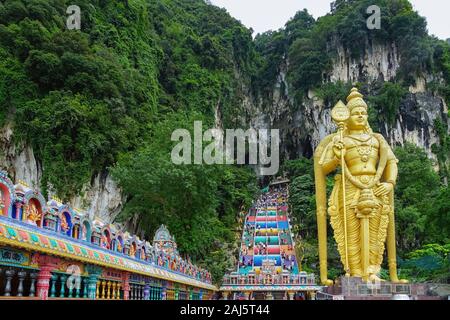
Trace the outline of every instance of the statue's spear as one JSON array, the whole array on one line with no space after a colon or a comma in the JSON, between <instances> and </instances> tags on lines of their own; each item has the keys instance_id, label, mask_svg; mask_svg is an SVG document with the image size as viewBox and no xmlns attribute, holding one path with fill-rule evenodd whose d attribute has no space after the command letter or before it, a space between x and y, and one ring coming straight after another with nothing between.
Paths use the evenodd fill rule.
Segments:
<instances>
[{"instance_id":1,"label":"statue's spear","mask_svg":"<svg viewBox=\"0 0 450 320\"><path fill-rule=\"evenodd\" d=\"M346 200L345 173L345 166L344 153L342 148L341 150L341 171L342 179L341 177L342 184L343 208L344 230L344 236L345 258L345 266L346 276L349 277L350 275L349 270L348 253L347 230L347 223ZM339 127L340 140L343 141L343 134L345 127L345 122L349 119L350 115L349 111L345 104L340 100L334 107L331 112L331 116L333 120Z\"/></svg>"}]
</instances>

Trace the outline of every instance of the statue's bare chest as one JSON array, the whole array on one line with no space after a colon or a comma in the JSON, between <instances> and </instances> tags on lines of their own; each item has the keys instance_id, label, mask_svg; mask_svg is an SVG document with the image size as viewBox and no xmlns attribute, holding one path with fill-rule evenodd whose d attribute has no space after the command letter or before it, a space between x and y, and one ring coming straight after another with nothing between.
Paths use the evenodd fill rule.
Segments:
<instances>
[{"instance_id":1,"label":"statue's bare chest","mask_svg":"<svg viewBox=\"0 0 450 320\"><path fill-rule=\"evenodd\" d=\"M379 156L379 151L380 145L378 140L374 137L370 135L356 135L352 136L348 136L344 138L344 142L346 150L346 160L350 162L367 163L374 165L377 163Z\"/></svg>"}]
</instances>

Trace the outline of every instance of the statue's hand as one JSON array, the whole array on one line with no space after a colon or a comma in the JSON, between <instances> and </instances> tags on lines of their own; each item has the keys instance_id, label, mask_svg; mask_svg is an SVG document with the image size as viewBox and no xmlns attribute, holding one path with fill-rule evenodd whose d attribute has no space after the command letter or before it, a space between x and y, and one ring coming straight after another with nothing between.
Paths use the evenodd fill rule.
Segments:
<instances>
[{"instance_id":1,"label":"statue's hand","mask_svg":"<svg viewBox=\"0 0 450 320\"><path fill-rule=\"evenodd\" d=\"M393 189L393 185L390 183L380 183L377 187L374 192L375 196L379 197L382 196L389 194Z\"/></svg>"},{"instance_id":2,"label":"statue's hand","mask_svg":"<svg viewBox=\"0 0 450 320\"><path fill-rule=\"evenodd\" d=\"M336 157L339 159L341 158L341 154L343 154L345 157L345 150L346 152L344 141L340 139L338 139L334 141L333 147L333 151Z\"/></svg>"}]
</instances>

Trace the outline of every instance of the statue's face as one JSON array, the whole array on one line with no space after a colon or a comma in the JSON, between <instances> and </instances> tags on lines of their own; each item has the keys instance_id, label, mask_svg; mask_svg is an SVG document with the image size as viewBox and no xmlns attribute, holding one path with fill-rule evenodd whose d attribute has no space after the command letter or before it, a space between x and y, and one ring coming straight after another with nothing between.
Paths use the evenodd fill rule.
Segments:
<instances>
[{"instance_id":1,"label":"statue's face","mask_svg":"<svg viewBox=\"0 0 450 320\"><path fill-rule=\"evenodd\" d=\"M347 124L349 129L353 130L364 129L367 125L368 119L368 115L366 109L363 107L354 107L351 112L350 117Z\"/></svg>"}]
</instances>

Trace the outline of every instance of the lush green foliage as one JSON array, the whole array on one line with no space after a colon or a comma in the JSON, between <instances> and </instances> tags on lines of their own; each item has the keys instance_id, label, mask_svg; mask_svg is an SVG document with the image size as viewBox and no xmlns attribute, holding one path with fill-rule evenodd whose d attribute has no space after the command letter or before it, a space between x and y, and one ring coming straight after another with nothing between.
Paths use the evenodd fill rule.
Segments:
<instances>
[{"instance_id":1,"label":"lush green foliage","mask_svg":"<svg viewBox=\"0 0 450 320\"><path fill-rule=\"evenodd\" d=\"M438 74L443 71L447 83L440 86L441 93L448 98L450 92L449 85L450 65L449 61L450 51L447 43L428 36L425 19L418 14L407 0L344 0L335 2L332 12L316 20L305 10L299 12L286 24L285 28L274 32L270 32L256 36L256 47L262 56L262 66L258 77L264 77L263 88L267 92L267 85L274 83L279 72L278 67L286 54L290 65L287 69L289 82L299 105L309 89L320 88L323 84L329 82L325 74L330 70L332 58L336 55L337 47L341 46L350 53L351 58L357 58L363 55L366 48L375 43L395 43L401 58L401 63L398 78L399 84L405 87L414 83L416 77L426 72ZM371 30L367 28L367 8L372 5L378 5L381 10L381 29L375 29ZM391 94L392 90L385 93Z\"/></svg>"},{"instance_id":2,"label":"lush green foliage","mask_svg":"<svg viewBox=\"0 0 450 320\"><path fill-rule=\"evenodd\" d=\"M225 250L234 239L233 229L235 225L237 208L243 205L249 206L256 190L256 178L250 169L224 165L174 165L170 157L171 150L175 143L170 141L171 132L178 128L186 128L193 134L193 121L204 119L204 116L197 114L190 117L174 114L156 125L155 132L150 143L139 151L122 158L112 172L129 198L120 218L124 220L136 218L138 229L149 235L161 224L166 224L176 237L180 250L189 253L192 258L208 265L216 281L220 280L226 269L230 267Z\"/></svg>"},{"instance_id":3,"label":"lush green foliage","mask_svg":"<svg viewBox=\"0 0 450 320\"><path fill-rule=\"evenodd\" d=\"M346 99L352 87L352 83L343 83L341 80L336 82L331 82L325 83L316 90L316 95L323 100L326 105L331 105L335 104L335 103L340 100L346 103Z\"/></svg>"},{"instance_id":4,"label":"lush green foliage","mask_svg":"<svg viewBox=\"0 0 450 320\"><path fill-rule=\"evenodd\" d=\"M16 141L30 144L43 170L42 188L46 193L50 188L65 200L78 193L94 174L110 169L129 199L119 219L132 221L149 238L160 223L165 223L176 236L181 252L189 254L211 270L217 281L230 266L228 245L234 241L233 229L238 206L249 203L256 189L254 176L246 168L223 166L175 166L170 162L171 132L178 127L192 130L193 120L202 120L211 127L218 109L226 127L232 127L238 120L244 84L265 98L270 97L287 56L287 78L298 105L310 88L328 105L346 97L351 84L330 82L324 76L330 69L337 45L341 44L355 57L360 55L368 42L396 42L401 58L401 69L396 83L383 84L378 95L369 101L373 118L392 123L406 87L418 75L426 71L443 77L445 81L436 83L433 89L450 101L450 46L427 35L425 22L406 0L337 0L332 13L316 20L305 10L298 12L281 30L260 34L252 41L251 32L224 11L201 0L110 0L78 0L82 15L81 31L67 30L65 23L68 0L0 0L0 124L13 123ZM444 244L449 238L449 189L441 184L424 153L408 145L396 151L400 159L400 179L397 189L397 209L400 255L408 259L407 252L418 250L426 243ZM292 180L291 199L305 270L317 270L314 186L311 160L300 159L287 162L285 168ZM435 128L441 140L432 148L439 160L442 182L448 176L449 140L445 125L437 121ZM381 30L367 30L365 7L378 4L383 10ZM341 269L334 242L330 240L330 272L338 275ZM417 272L407 265L404 272ZM282 86L282 95L288 91Z\"/></svg>"},{"instance_id":5,"label":"lush green foliage","mask_svg":"<svg viewBox=\"0 0 450 320\"><path fill-rule=\"evenodd\" d=\"M413 251L406 255L406 258L399 261L399 270L401 278L406 278L413 282L425 282L430 281L434 282L447 283L450 281L450 244L442 245L434 243L426 245L419 249Z\"/></svg>"},{"instance_id":6,"label":"lush green foliage","mask_svg":"<svg viewBox=\"0 0 450 320\"><path fill-rule=\"evenodd\" d=\"M395 121L397 117L400 104L402 100L409 91L397 83L385 82L382 87L380 91L377 95L369 97L368 101L371 105L369 106L374 108L374 111L377 115L377 119L387 123L391 126L395 124Z\"/></svg>"},{"instance_id":7,"label":"lush green foliage","mask_svg":"<svg viewBox=\"0 0 450 320\"><path fill-rule=\"evenodd\" d=\"M80 191L82 185L90 180L91 175L113 165L120 154L134 150L148 141L152 134L152 124L169 112L178 111L188 112L197 111L213 118L215 106L219 106L227 119L232 117L230 107L237 103L238 93L234 78L234 70L238 69L245 73L251 73L253 48L250 32L221 9L208 5L201 1L100 1L78 1L82 15L81 31L66 30L65 23L68 1L10 0L0 4L0 89L0 101L4 107L0 113L0 121L4 122L7 115L15 119L17 138L30 142L44 169L43 190L52 186L62 198L67 198Z\"/></svg>"},{"instance_id":8,"label":"lush green foliage","mask_svg":"<svg viewBox=\"0 0 450 320\"><path fill-rule=\"evenodd\" d=\"M250 31L223 10L201 1L165 0L151 1L141 0L125 1L81 0L76 3L81 9L81 30L67 30L66 25L66 8L73 3L65 0L7 0L0 3L0 126L7 121L13 123L16 141L30 143L43 170L42 189L45 194L50 189L66 200L79 193L92 176L114 166L120 158L115 174L129 199L121 218L137 217L147 237L151 237L158 224L167 223L177 238L182 252L215 265L215 280L223 273L224 265L218 261L228 261L221 245L231 242L235 216L239 206L251 198L253 176L245 169L234 167L195 166L183 168L173 166L168 158L171 129L189 126L199 117L212 126L217 107L223 116L225 126L232 125L241 96L235 72L251 76L254 68L255 52Z\"/></svg>"}]
</instances>

